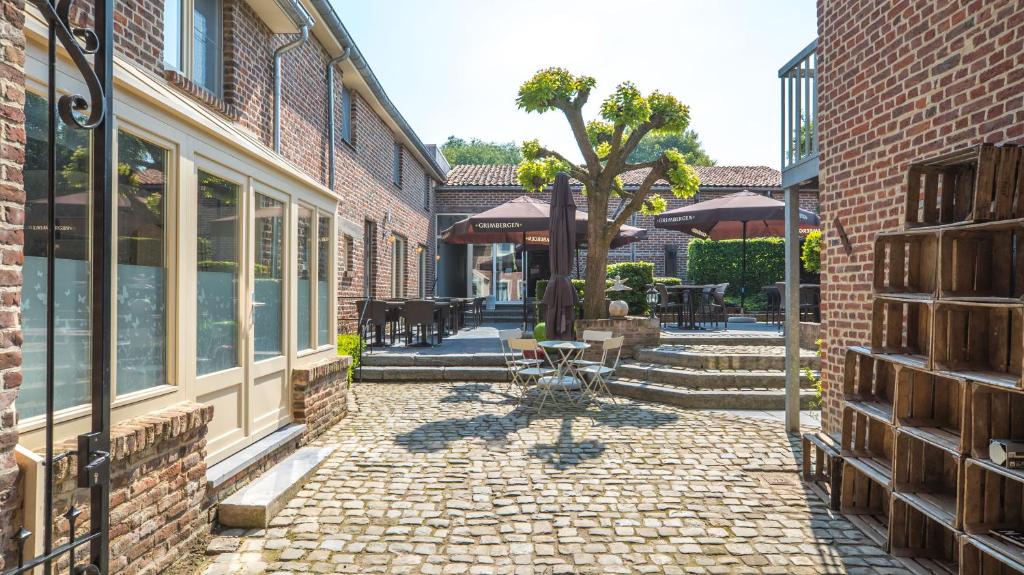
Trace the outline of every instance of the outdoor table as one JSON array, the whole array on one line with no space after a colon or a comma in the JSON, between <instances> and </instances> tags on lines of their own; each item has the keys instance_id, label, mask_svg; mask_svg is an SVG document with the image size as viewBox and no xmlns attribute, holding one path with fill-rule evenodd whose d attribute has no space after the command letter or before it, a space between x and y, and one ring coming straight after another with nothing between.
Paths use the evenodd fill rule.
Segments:
<instances>
[{"instance_id":1,"label":"outdoor table","mask_svg":"<svg viewBox=\"0 0 1024 575\"><path fill-rule=\"evenodd\" d=\"M552 387L566 391L578 390L582 387L581 382L577 377L572 365L573 360L579 359L585 351L591 347L590 343L576 341L554 340L545 340L538 343L556 371L556 375L543 378Z\"/></svg>"},{"instance_id":2,"label":"outdoor table","mask_svg":"<svg viewBox=\"0 0 1024 575\"><path fill-rule=\"evenodd\" d=\"M696 318L696 312L697 296L703 293L706 288L711 287L710 285L682 284L683 285L666 286L666 290L671 293L675 293L680 299L677 314L677 327L680 329L701 329L697 323ZM686 300L687 321L684 325L683 319L684 303L681 298L684 292L689 294Z\"/></svg>"}]
</instances>

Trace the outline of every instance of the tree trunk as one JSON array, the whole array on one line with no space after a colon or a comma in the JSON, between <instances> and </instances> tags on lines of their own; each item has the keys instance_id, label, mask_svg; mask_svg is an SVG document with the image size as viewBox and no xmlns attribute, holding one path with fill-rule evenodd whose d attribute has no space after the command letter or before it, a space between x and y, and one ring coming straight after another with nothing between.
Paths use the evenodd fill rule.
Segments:
<instances>
[{"instance_id":1,"label":"tree trunk","mask_svg":"<svg viewBox=\"0 0 1024 575\"><path fill-rule=\"evenodd\" d=\"M602 317L605 313L604 305L609 244L605 237L609 195L607 191L598 191L594 185L593 191L588 193L588 243L583 315L587 319L597 319Z\"/></svg>"}]
</instances>

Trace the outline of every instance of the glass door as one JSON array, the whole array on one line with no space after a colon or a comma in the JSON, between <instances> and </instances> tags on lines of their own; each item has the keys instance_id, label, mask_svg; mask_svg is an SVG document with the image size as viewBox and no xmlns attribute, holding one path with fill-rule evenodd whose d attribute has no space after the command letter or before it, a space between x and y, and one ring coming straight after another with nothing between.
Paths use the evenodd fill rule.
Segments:
<instances>
[{"instance_id":1,"label":"glass door","mask_svg":"<svg viewBox=\"0 0 1024 575\"><path fill-rule=\"evenodd\" d=\"M469 273L470 297L484 297L492 295L494 272L494 263L492 253L492 245L474 244L470 246L471 254L469 261Z\"/></svg>"},{"instance_id":2,"label":"glass door","mask_svg":"<svg viewBox=\"0 0 1024 575\"><path fill-rule=\"evenodd\" d=\"M516 253L516 244L494 244L494 268L493 277L497 278L494 284L495 288L494 295L497 302L522 302L524 284L523 269L521 262Z\"/></svg>"}]
</instances>

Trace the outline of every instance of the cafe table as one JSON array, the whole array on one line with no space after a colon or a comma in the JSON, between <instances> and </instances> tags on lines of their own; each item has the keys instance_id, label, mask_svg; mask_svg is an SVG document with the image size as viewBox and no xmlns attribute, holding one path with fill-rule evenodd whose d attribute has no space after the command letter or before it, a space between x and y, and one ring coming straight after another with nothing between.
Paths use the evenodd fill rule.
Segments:
<instances>
[{"instance_id":1,"label":"cafe table","mask_svg":"<svg viewBox=\"0 0 1024 575\"><path fill-rule=\"evenodd\" d=\"M699 297L710 285L683 284L681 285L666 286L666 290L670 293L677 295L680 304L677 309L677 327L680 329L690 329L694 330L701 329L696 321L697 317L697 304ZM688 294L685 304L687 318L684 324L684 304L682 297L684 293Z\"/></svg>"},{"instance_id":2,"label":"cafe table","mask_svg":"<svg viewBox=\"0 0 1024 575\"><path fill-rule=\"evenodd\" d=\"M585 351L591 347L589 343L577 341L557 340L546 340L538 342L555 371L555 375L541 378L540 383L553 389L559 389L566 392L582 389L582 381L578 378L572 362L580 358Z\"/></svg>"}]
</instances>

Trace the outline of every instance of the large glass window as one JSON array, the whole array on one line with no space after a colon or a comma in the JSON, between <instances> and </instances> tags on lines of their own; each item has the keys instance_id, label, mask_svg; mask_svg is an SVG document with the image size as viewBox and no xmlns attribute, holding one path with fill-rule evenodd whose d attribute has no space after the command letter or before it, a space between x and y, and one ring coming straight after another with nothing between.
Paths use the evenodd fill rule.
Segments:
<instances>
[{"instance_id":1,"label":"large glass window","mask_svg":"<svg viewBox=\"0 0 1024 575\"><path fill-rule=\"evenodd\" d=\"M331 292L329 288L330 268L330 256L332 247L331 226L331 217L320 214L318 228L318 242L317 291L318 313L317 329L318 333L317 342L319 346L330 344L330 302Z\"/></svg>"},{"instance_id":2,"label":"large glass window","mask_svg":"<svg viewBox=\"0 0 1024 575\"><path fill-rule=\"evenodd\" d=\"M118 395L166 384L166 272L165 245L168 151L128 133L120 132L118 136L117 281L117 339L116 346Z\"/></svg>"},{"instance_id":3,"label":"large glass window","mask_svg":"<svg viewBox=\"0 0 1024 575\"><path fill-rule=\"evenodd\" d=\"M283 307L285 208L284 203L260 194L255 195L255 220L254 224L255 250L254 323L255 361L280 356L283 352L282 339Z\"/></svg>"},{"instance_id":4,"label":"large glass window","mask_svg":"<svg viewBox=\"0 0 1024 575\"><path fill-rule=\"evenodd\" d=\"M313 235L315 231L313 225L313 210L300 206L297 233L297 245L298 249L297 266L298 277L297 296L298 303L297 318L297 349L301 351L312 348L312 291L313 287L312 280Z\"/></svg>"},{"instance_id":5,"label":"large glass window","mask_svg":"<svg viewBox=\"0 0 1024 575\"><path fill-rule=\"evenodd\" d=\"M90 397L90 253L90 144L88 132L71 128L61 123L57 127L56 200L55 204L56 228L54 293L55 409L63 409L88 402ZM48 172L48 106L45 98L29 93L25 102L26 143L24 183L26 193L22 306L23 338L23 380L17 401L19 415L23 419L45 413L46 375L46 324Z\"/></svg>"},{"instance_id":6,"label":"large glass window","mask_svg":"<svg viewBox=\"0 0 1024 575\"><path fill-rule=\"evenodd\" d=\"M220 94L221 88L221 48L220 44L221 32L221 0L193 0L193 36L192 40L193 52L193 81L215 94Z\"/></svg>"},{"instance_id":7,"label":"large glass window","mask_svg":"<svg viewBox=\"0 0 1024 575\"><path fill-rule=\"evenodd\" d=\"M199 172L198 198L197 335L197 374L203 375L239 366L238 352L239 248L239 185L224 179L204 172Z\"/></svg>"},{"instance_id":8,"label":"large glass window","mask_svg":"<svg viewBox=\"0 0 1024 575\"><path fill-rule=\"evenodd\" d=\"M471 289L471 297L483 297L492 295L492 289L494 266L492 251L492 245L488 244L476 244L472 245L471 268L471 277L470 281Z\"/></svg>"},{"instance_id":9,"label":"large glass window","mask_svg":"<svg viewBox=\"0 0 1024 575\"><path fill-rule=\"evenodd\" d=\"M182 24L182 0L164 0L163 26L164 50L163 56L164 62L170 67L180 71L182 67L182 53L181 46Z\"/></svg>"}]
</instances>

